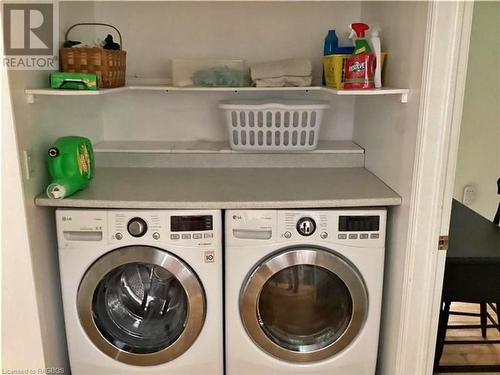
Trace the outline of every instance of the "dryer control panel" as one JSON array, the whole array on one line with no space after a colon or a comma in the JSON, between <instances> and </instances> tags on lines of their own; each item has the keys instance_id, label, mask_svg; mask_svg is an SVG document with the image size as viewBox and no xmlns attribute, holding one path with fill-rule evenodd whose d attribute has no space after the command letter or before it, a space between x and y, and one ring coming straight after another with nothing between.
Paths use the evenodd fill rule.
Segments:
<instances>
[{"instance_id":1,"label":"dryer control panel","mask_svg":"<svg viewBox=\"0 0 500 375\"><path fill-rule=\"evenodd\" d=\"M372 209L342 209L330 210L326 209L310 210L248 210L226 211L226 241L243 245L251 243L261 243L265 240L279 242L292 241L306 243L320 241L333 242L353 246L384 246L385 240L386 216L386 209L374 208Z\"/></svg>"},{"instance_id":2,"label":"dryer control panel","mask_svg":"<svg viewBox=\"0 0 500 375\"><path fill-rule=\"evenodd\" d=\"M314 211L304 210L291 211L285 210L277 210L278 230L278 237L285 240L289 239L306 241L310 239L323 240L343 244L356 246L375 245L373 246L383 245L385 240L385 229L386 213L385 209L365 209L361 210L353 209L341 209L337 210L318 210Z\"/></svg>"}]
</instances>

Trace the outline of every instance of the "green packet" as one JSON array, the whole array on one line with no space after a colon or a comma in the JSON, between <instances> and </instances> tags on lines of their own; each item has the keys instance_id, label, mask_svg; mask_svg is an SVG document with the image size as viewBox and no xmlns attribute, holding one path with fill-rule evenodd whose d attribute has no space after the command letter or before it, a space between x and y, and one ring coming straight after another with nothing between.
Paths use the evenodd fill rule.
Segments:
<instances>
[{"instance_id":1,"label":"green packet","mask_svg":"<svg viewBox=\"0 0 500 375\"><path fill-rule=\"evenodd\" d=\"M56 89L84 90L97 90L98 86L97 78L96 74L92 73L79 73L57 72L52 72L49 79L51 88Z\"/></svg>"}]
</instances>

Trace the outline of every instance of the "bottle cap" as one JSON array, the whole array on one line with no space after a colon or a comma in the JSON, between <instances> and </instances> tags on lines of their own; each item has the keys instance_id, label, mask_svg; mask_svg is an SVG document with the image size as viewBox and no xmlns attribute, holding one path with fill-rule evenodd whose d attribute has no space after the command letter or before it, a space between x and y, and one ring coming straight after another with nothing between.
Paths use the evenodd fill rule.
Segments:
<instances>
[{"instance_id":1,"label":"bottle cap","mask_svg":"<svg viewBox=\"0 0 500 375\"><path fill-rule=\"evenodd\" d=\"M66 190L64 186L56 183L52 184L50 184L47 188L47 195L49 198L56 199L60 199L64 198L66 194Z\"/></svg>"}]
</instances>

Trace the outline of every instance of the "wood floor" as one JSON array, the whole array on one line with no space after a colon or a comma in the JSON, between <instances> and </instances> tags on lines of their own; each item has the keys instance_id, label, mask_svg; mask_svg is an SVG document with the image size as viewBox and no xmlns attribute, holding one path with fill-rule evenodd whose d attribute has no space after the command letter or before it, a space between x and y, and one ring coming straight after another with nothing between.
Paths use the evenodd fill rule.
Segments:
<instances>
[{"instance_id":1,"label":"wood floor","mask_svg":"<svg viewBox=\"0 0 500 375\"><path fill-rule=\"evenodd\" d=\"M456 344L450 345L448 344L444 346L443 354L440 361L440 366L478 365L500 365L500 344L470 344L466 345ZM483 340L480 329L449 329L447 332L446 340ZM452 311L458 311L479 313L479 304L454 303L450 306ZM479 324L479 317L473 317L450 315L450 324ZM496 340L500 340L500 334L496 328L489 328L487 334L487 339ZM496 316L493 311L489 310L490 313L496 320ZM491 373L488 374L500 374L500 372ZM480 374L487 374L484 371Z\"/></svg>"}]
</instances>

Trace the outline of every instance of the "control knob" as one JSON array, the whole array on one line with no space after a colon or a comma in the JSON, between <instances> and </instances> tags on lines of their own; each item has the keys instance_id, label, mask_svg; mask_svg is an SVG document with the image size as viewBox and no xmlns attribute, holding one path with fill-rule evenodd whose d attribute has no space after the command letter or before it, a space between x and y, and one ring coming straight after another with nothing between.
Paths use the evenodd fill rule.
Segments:
<instances>
[{"instance_id":1,"label":"control knob","mask_svg":"<svg viewBox=\"0 0 500 375\"><path fill-rule=\"evenodd\" d=\"M134 237L142 237L147 231L147 223L142 218L136 217L130 220L127 225L127 229L130 235Z\"/></svg>"},{"instance_id":2,"label":"control knob","mask_svg":"<svg viewBox=\"0 0 500 375\"><path fill-rule=\"evenodd\" d=\"M312 218L308 217L302 217L297 223L296 227L298 232L303 236L309 236L313 234L315 232L316 228L316 224L314 220Z\"/></svg>"}]
</instances>

